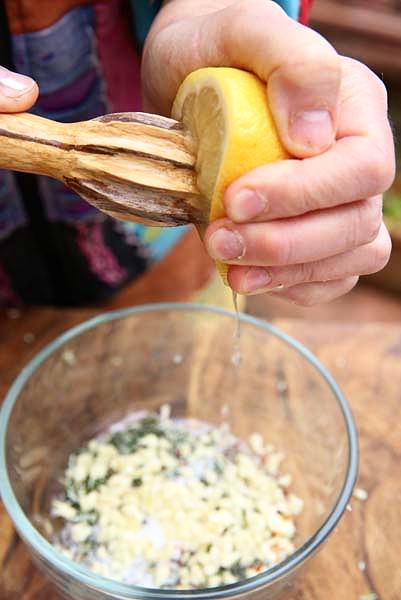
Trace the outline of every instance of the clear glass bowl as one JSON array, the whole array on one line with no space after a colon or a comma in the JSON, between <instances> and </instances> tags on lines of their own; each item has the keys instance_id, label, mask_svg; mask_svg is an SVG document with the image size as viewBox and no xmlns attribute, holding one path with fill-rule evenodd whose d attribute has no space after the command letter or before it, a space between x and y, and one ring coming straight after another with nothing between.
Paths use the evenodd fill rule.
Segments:
<instances>
[{"instance_id":1,"label":"clear glass bowl","mask_svg":"<svg viewBox=\"0 0 401 600\"><path fill-rule=\"evenodd\" d=\"M0 452L1 494L6 508L36 562L64 596L75 600L126 599L181 599L242 598L272 600L291 592L299 570L329 536L347 505L357 474L357 436L348 405L332 377L306 348L267 323L241 314L241 365L235 368L232 361L236 324L235 315L224 310L189 304L164 304L142 306L99 316L65 333L42 350L22 371L10 390L0 413ZM305 507L297 522L296 551L281 563L254 577L235 584L207 590L175 591L142 588L118 583L94 574L58 553L50 543L53 525L49 515L49 503L70 454L98 432L135 410L156 409L166 403L172 406L173 416L189 416L215 423L228 419L235 434L245 438L256 430L287 455L282 470L293 475L292 490L304 500Z\"/></svg>"}]
</instances>

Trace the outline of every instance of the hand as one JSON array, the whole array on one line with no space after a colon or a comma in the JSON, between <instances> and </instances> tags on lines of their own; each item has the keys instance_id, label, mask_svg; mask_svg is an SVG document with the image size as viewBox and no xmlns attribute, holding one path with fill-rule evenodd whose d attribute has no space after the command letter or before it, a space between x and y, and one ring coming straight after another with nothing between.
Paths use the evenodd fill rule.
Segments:
<instances>
[{"instance_id":1,"label":"hand","mask_svg":"<svg viewBox=\"0 0 401 600\"><path fill-rule=\"evenodd\" d=\"M392 133L387 117L387 100L385 86L368 68L354 60L342 57L317 33L289 19L275 3L264 0L220 1L171 0L160 13L148 38L143 61L143 82L147 109L168 114L179 84L188 73L202 66L235 66L255 72L267 85L268 98L282 142L295 159L263 166L237 180L226 191L224 199L227 217L210 225L206 231L205 242L211 256L230 264L228 279L232 288L240 293L253 294L275 289L283 297L305 306L330 300L347 292L356 284L359 275L376 272L386 265L391 251L390 237L382 221L382 194L392 183L395 167Z\"/></svg>"},{"instance_id":2,"label":"hand","mask_svg":"<svg viewBox=\"0 0 401 600\"><path fill-rule=\"evenodd\" d=\"M5 68L0 66L0 113L10 113L26 111L35 103L39 92L37 84L30 78L23 75L12 72Z\"/></svg>"}]
</instances>

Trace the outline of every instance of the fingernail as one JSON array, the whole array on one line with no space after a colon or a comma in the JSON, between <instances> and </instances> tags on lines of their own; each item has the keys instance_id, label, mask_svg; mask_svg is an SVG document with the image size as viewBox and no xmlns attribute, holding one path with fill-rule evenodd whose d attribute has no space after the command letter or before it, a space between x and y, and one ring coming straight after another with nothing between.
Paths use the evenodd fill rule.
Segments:
<instances>
[{"instance_id":1,"label":"fingernail","mask_svg":"<svg viewBox=\"0 0 401 600\"><path fill-rule=\"evenodd\" d=\"M208 243L209 254L215 259L220 260L230 260L242 258L245 251L244 241L238 232L234 232L225 228L220 228L210 236Z\"/></svg>"},{"instance_id":2,"label":"fingernail","mask_svg":"<svg viewBox=\"0 0 401 600\"><path fill-rule=\"evenodd\" d=\"M294 142L309 147L321 148L326 147L332 143L334 139L334 131L332 117L328 110L311 110L296 114L290 125L290 135Z\"/></svg>"},{"instance_id":3,"label":"fingernail","mask_svg":"<svg viewBox=\"0 0 401 600\"><path fill-rule=\"evenodd\" d=\"M267 207L267 200L260 194L250 189L242 189L233 197L229 203L228 210L228 215L233 221L240 222L244 222L254 218L266 211Z\"/></svg>"},{"instance_id":4,"label":"fingernail","mask_svg":"<svg viewBox=\"0 0 401 600\"><path fill-rule=\"evenodd\" d=\"M0 73L0 79L1 91L3 95L10 97L17 97L22 95L28 91L33 85L32 80L24 76L22 76L7 71L6 73Z\"/></svg>"},{"instance_id":5,"label":"fingernail","mask_svg":"<svg viewBox=\"0 0 401 600\"><path fill-rule=\"evenodd\" d=\"M244 278L242 288L243 293L250 293L259 290L268 286L272 279L269 273L265 269L261 268L250 268Z\"/></svg>"}]
</instances>

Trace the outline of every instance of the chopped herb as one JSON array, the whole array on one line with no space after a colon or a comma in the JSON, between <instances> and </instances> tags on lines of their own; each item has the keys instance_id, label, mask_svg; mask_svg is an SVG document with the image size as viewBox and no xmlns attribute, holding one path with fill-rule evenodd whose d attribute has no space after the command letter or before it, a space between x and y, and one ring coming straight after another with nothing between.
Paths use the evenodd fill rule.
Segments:
<instances>
[{"instance_id":1,"label":"chopped herb","mask_svg":"<svg viewBox=\"0 0 401 600\"><path fill-rule=\"evenodd\" d=\"M98 479L92 480L88 477L85 481L85 484L86 492L89 493L93 491L97 490L106 483L113 473L113 470L109 469L107 473L104 477Z\"/></svg>"},{"instance_id":2,"label":"chopped herb","mask_svg":"<svg viewBox=\"0 0 401 600\"><path fill-rule=\"evenodd\" d=\"M153 417L146 417L139 422L137 426L128 429L124 431L117 432L110 437L109 442L110 444L114 445L121 454L129 454L135 452L138 448L142 439L148 435L154 435L159 438L165 436L165 433L160 426L160 423L158 419Z\"/></svg>"},{"instance_id":3,"label":"chopped herb","mask_svg":"<svg viewBox=\"0 0 401 600\"><path fill-rule=\"evenodd\" d=\"M246 577L246 567L241 564L238 560L230 569L231 574L239 580L245 579Z\"/></svg>"}]
</instances>

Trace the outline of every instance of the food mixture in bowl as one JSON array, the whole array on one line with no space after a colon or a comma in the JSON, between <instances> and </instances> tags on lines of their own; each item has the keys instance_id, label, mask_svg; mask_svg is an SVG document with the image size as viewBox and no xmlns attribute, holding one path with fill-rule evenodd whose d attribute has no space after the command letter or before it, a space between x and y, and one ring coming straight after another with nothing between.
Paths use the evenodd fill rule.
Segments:
<instances>
[{"instance_id":1,"label":"food mixture in bowl","mask_svg":"<svg viewBox=\"0 0 401 600\"><path fill-rule=\"evenodd\" d=\"M254 432L246 443L233 435L227 425L217 427L197 420L171 418L169 406L163 406L159 413L136 413L95 439L70 457L63 481L63 494L52 500L52 515L63 519L63 525L53 542L64 554L99 574L125 583L169 589L192 589L214 587L233 583L259 573L284 559L294 551L295 519L302 509L303 501L287 490L292 481L289 475L280 475L279 468L283 456Z\"/></svg>"}]
</instances>

